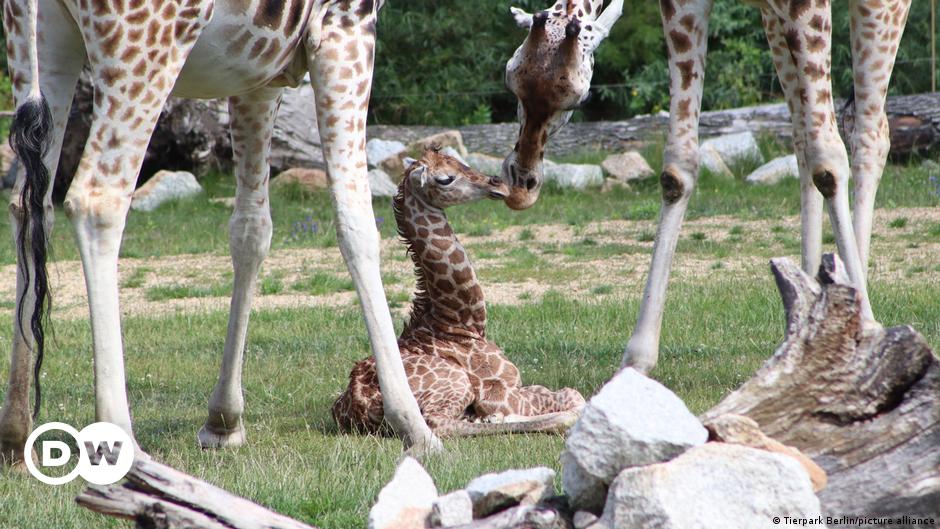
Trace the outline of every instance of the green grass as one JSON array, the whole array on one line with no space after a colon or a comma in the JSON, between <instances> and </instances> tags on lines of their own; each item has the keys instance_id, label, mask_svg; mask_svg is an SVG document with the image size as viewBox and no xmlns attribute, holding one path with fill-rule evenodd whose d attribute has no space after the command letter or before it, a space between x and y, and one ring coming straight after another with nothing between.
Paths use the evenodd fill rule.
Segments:
<instances>
[{"instance_id":1,"label":"green grass","mask_svg":"<svg viewBox=\"0 0 940 529\"><path fill-rule=\"evenodd\" d=\"M139 442L158 459L285 514L327 529L360 528L380 488L391 476L401 449L397 439L339 435L329 415L330 404L343 388L353 362L370 354L359 308L344 303L340 306L253 311L244 370L248 446L236 450L204 452L196 447L195 434L205 417L206 402L216 379L227 325L227 312L129 317L123 321L128 389ZM593 231L593 222L613 219L656 220L660 195L654 179L608 193L563 191L548 187L537 206L521 214L487 201L455 209L448 214L458 233L495 234L508 226L524 226L516 240L487 240L468 249L472 258L495 260L477 271L487 293L500 281L517 282L537 279L557 289L542 293L530 288L518 294L519 306L490 305L488 334L518 366L526 383L574 387L589 396L614 373L635 320L642 288L622 288L610 278L579 287L584 294L575 296L568 289L582 278L582 262L648 252L653 236L646 223L616 234ZM783 315L772 277L719 272L696 279L675 278L671 284L664 318L660 362L652 375L677 393L696 414L706 410L751 375L773 352L783 333ZM693 255L715 271L732 266L739 255L764 256L799 253L798 234L777 219L798 214L798 183L792 180L762 189L704 175L690 208L690 217L733 215L725 237L689 230L679 240L679 260ZM227 254L228 208L207 203L209 198L233 195L232 179L215 175L206 180L206 196L165 206L150 214L131 214L122 254L143 257L196 253ZM90 327L85 320L57 321L43 369L44 403L40 422L59 420L80 426L94 421ZM547 466L557 469L563 439L552 436L509 436L445 442L445 452L425 463L441 491L454 490L481 473L516 467ZM901 251L895 260L906 277L888 280L875 273L870 288L874 310L884 325L911 324L936 348L940 343L940 263L908 261ZM52 488L24 476L0 474L0 529L48 527L86 529L129 525L88 513L73 503L81 484ZM325 194L306 195L287 191L273 195L274 249L335 246L330 200ZM883 207L940 206L920 168L890 166L878 195ZM348 275L310 268L297 281L265 270L258 285L262 296L292 291L318 295L352 290ZM200 278L181 270L179 283L146 289L148 300L230 295L231 278L223 275L202 286L188 286ZM922 224L911 218L903 235L906 244L923 247L940 240L940 223ZM568 224L576 234L571 242L534 241L539 224ZM412 281L385 270L391 306L406 308L410 297L399 287ZM56 259L78 258L65 220L54 233ZM388 199L373 202L384 239L396 237ZM143 288L154 279L151 268L140 266L121 283L123 288ZM0 313L0 343L10 343L10 305ZM756 234L749 220L772 219L770 234ZM0 263L12 263L12 247L0 246ZM8 356L0 354L0 380L6 380ZM761 142L763 151L781 148ZM890 219L902 214L882 211Z\"/></svg>"}]
</instances>

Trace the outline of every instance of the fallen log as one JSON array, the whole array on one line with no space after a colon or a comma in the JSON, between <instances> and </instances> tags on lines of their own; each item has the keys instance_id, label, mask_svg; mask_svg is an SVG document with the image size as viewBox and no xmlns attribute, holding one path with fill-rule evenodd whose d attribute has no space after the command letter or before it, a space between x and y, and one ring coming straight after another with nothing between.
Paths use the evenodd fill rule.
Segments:
<instances>
[{"instance_id":1,"label":"fallen log","mask_svg":"<svg viewBox=\"0 0 940 529\"><path fill-rule=\"evenodd\" d=\"M155 461L145 455L137 458L124 483L120 485L102 486L91 486L75 498L78 504L100 514L134 520L140 529L311 529L315 528L269 510L257 504Z\"/></svg>"},{"instance_id":2,"label":"fallen log","mask_svg":"<svg viewBox=\"0 0 940 529\"><path fill-rule=\"evenodd\" d=\"M843 516L907 516L940 519L940 360L919 333L907 325L886 329L874 322L862 322L856 290L852 287L837 256L826 255L816 280L808 276L795 264L783 258L771 262L786 314L786 337L771 359L747 382L704 415L706 420L730 413L748 416L758 423L763 432L782 443L794 446L821 465L829 476L829 484L819 494L824 514L836 518Z\"/></svg>"}]
</instances>

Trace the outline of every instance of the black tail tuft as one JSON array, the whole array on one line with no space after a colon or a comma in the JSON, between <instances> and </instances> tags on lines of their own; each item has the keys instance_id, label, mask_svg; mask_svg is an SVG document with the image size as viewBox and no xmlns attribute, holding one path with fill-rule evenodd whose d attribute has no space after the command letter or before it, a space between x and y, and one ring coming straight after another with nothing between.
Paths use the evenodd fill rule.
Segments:
<instances>
[{"instance_id":1,"label":"black tail tuft","mask_svg":"<svg viewBox=\"0 0 940 529\"><path fill-rule=\"evenodd\" d=\"M16 240L19 266L25 278L24 293L29 290L31 282L35 300L29 327L35 342L35 363L34 368L35 402L33 414L34 420L38 415L41 403L40 372L44 351L44 339L43 320L48 306L49 292L46 266L47 256L47 237L44 219L44 199L51 185L50 172L44 162L44 156L51 141L52 119L49 107L44 97L26 99L16 111L11 127L9 139L11 147L17 155L26 173L20 196L20 207L23 214L22 227ZM19 303L16 317L22 330L23 303ZM32 263L36 278L30 278L30 268L26 262Z\"/></svg>"}]
</instances>

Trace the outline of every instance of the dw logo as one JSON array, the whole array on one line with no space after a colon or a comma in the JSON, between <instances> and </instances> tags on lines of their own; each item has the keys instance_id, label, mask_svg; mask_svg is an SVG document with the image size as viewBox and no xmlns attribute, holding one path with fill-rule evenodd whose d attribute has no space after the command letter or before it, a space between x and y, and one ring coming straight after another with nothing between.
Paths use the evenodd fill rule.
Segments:
<instances>
[{"instance_id":1,"label":"dw logo","mask_svg":"<svg viewBox=\"0 0 940 529\"><path fill-rule=\"evenodd\" d=\"M38 468L32 457L25 457L27 469L33 476L44 483L51 485L60 485L70 482L80 475L83 479L92 484L105 485L115 483L124 477L130 469L134 460L135 445L129 435L121 428L111 423L99 422L87 426L79 432L71 426L63 423L54 422L44 424L34 430L27 439L24 454L31 454L39 436L54 429L65 432L74 439L79 452L77 466L63 476L50 476L45 474ZM72 453L70 444L57 440L44 440L39 443L38 457L41 467L48 468L63 467L72 461Z\"/></svg>"}]
</instances>

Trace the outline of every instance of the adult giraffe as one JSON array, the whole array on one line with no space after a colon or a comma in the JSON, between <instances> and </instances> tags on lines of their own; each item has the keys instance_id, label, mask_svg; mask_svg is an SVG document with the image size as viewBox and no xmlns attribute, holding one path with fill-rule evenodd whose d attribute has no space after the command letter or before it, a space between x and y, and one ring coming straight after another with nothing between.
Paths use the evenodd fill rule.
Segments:
<instances>
[{"instance_id":1,"label":"adult giraffe","mask_svg":"<svg viewBox=\"0 0 940 529\"><path fill-rule=\"evenodd\" d=\"M88 292L93 337L96 417L132 431L125 384L117 279L118 252L131 197L147 144L164 102L170 94L199 98L229 97L237 181L236 204L229 228L235 280L220 377L210 399L208 419L197 437L204 448L238 445L245 442L241 370L251 299L259 268L269 248L272 230L268 198L268 157L272 128L282 89L309 72L315 89L319 124L336 215L339 245L359 294L385 400L385 413L396 432L415 450L435 449L439 444L424 422L406 381L379 273L379 239L374 220L366 169L365 128L372 79L376 16L382 1L366 0L180 0L169 2L138 0L5 0L3 4L8 57L17 109L10 140L28 171L17 181L10 207L18 251L16 314L9 385L0 418L0 456L8 464L24 461L23 446L32 426L29 405L30 369L37 381L43 350L42 318L47 294L45 246L53 220L48 169L56 167L74 88L84 64L90 67L95 90L93 119L89 140L65 201L65 212L74 224Z\"/></svg>"},{"instance_id":2,"label":"adult giraffe","mask_svg":"<svg viewBox=\"0 0 940 529\"><path fill-rule=\"evenodd\" d=\"M791 113L794 143L800 170L803 269L814 275L820 263L823 202L827 205L839 252L860 295L865 319L873 319L866 286L866 277L874 199L889 149L888 125L884 107L890 75L912 0L849 0L856 117L851 135L851 163L837 127L830 79L831 13L829 0L747 0L759 8L779 78ZM513 186L508 206L521 210L535 203L542 181L542 152L550 134L565 124L573 108L587 96L593 59L590 53L620 15L623 0L614 0L595 21L604 0L558 0L551 9L530 15L514 8L513 15L520 26L530 28L528 37L507 65L507 84L519 99L521 128L518 143L503 165L503 175ZM669 128L661 177L662 205L651 265L636 327L624 353L623 364L648 372L657 362L666 289L681 226L698 174L698 124L703 86L709 15L713 0L659 0L669 59L671 105ZM855 208L853 216L849 206L848 185L850 174L854 176Z\"/></svg>"}]
</instances>

